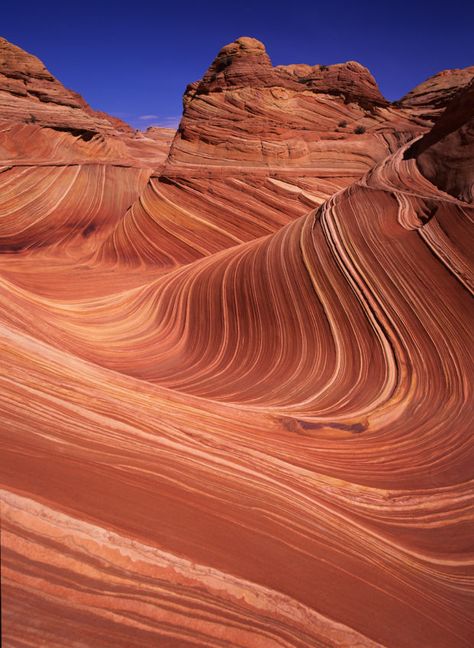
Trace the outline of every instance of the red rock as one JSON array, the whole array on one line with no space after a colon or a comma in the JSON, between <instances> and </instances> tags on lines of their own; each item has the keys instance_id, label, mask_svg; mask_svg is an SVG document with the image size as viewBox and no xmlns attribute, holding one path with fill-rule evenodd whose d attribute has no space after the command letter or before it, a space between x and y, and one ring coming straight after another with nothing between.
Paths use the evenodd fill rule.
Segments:
<instances>
[{"instance_id":1,"label":"red rock","mask_svg":"<svg viewBox=\"0 0 474 648\"><path fill-rule=\"evenodd\" d=\"M310 90L314 92L333 94L371 106L376 105L386 106L388 103L381 94L374 79L367 69L353 60L347 63L328 66L293 65L273 67L263 44L254 38L242 37L227 45L221 50L201 81L188 87L190 93L205 94L236 88L250 87L255 88L278 87L301 91ZM189 99L185 95L185 102Z\"/></svg>"},{"instance_id":2,"label":"red rock","mask_svg":"<svg viewBox=\"0 0 474 648\"><path fill-rule=\"evenodd\" d=\"M63 131L4 118L0 123L0 454L2 534L2 638L7 646L131 648L229 646L241 648L388 647L470 648L472 644L472 408L470 404L473 265L472 230L472 87L458 94L429 133L407 144L408 135L425 133L427 125L407 108L359 104L374 91L364 71L353 79L360 99L348 103L331 93L290 88L303 66L273 69L257 41L242 39L225 50L231 61L221 70L215 65L209 83L220 89L187 96L184 123L165 170L150 161L163 155L171 132L154 131L131 137L114 126L88 140ZM338 113L364 116L367 132L357 135L335 125ZM292 140L300 156L282 165L276 152ZM286 77L278 87L265 85L274 74ZM346 91L352 81L345 68L340 80ZM213 120L213 130L205 131L205 114ZM11 109L16 96L5 92Z\"/></svg>"},{"instance_id":3,"label":"red rock","mask_svg":"<svg viewBox=\"0 0 474 648\"><path fill-rule=\"evenodd\" d=\"M168 151L167 145L155 145L151 139L142 134L136 135L133 129L120 119L92 109L78 93L66 89L45 67L39 59L0 37L0 120L7 122L2 129L4 145L9 130L14 141L8 146L14 151L13 158L17 160L22 149L21 139L24 135L28 140L28 151L25 155L31 162L39 160L35 151L44 151L47 146L48 138L51 143L47 156L50 161L54 157L66 156L77 161L86 158L125 162L134 165L139 160L155 167L164 161ZM46 127L58 133L65 133L75 139L57 137L53 131L40 131L39 127ZM169 129L165 129L166 133L162 139L163 144L171 141ZM19 130L19 124L26 124L35 128ZM82 146L80 142L92 142L89 147ZM1 158L5 160L6 154L0 151Z\"/></svg>"},{"instance_id":4,"label":"red rock","mask_svg":"<svg viewBox=\"0 0 474 648\"><path fill-rule=\"evenodd\" d=\"M356 62L327 66L294 65L273 67L262 43L254 39L241 38L222 49L201 81L188 86L184 99L184 114L170 153L169 165L192 164L234 165L260 165L280 167L313 167L324 163L325 156L360 157L361 146L366 150L372 164L387 153L386 133L396 133L398 141L409 139L422 130L419 123L413 121L409 112L390 109L368 70ZM358 126L366 130L364 135L353 134Z\"/></svg>"},{"instance_id":5,"label":"red rock","mask_svg":"<svg viewBox=\"0 0 474 648\"><path fill-rule=\"evenodd\" d=\"M136 133L123 121L91 109L81 96L67 89L55 79L38 59L5 40L0 38L0 182L5 191L0 196L0 209L4 213L0 223L0 250L17 252L24 249L41 249L59 244L75 250L74 254L81 254L108 234L141 192L153 170L161 167L167 155L173 133L167 128L151 137L143 133ZM16 195L12 196L8 187L16 186Z\"/></svg>"},{"instance_id":6,"label":"red rock","mask_svg":"<svg viewBox=\"0 0 474 648\"><path fill-rule=\"evenodd\" d=\"M469 84L474 76L474 66L470 66L462 69L449 69L439 72L417 86L403 97L398 103L403 107L410 109L413 113L425 118L433 121L437 119L442 112L457 93L459 89Z\"/></svg>"},{"instance_id":7,"label":"red rock","mask_svg":"<svg viewBox=\"0 0 474 648\"><path fill-rule=\"evenodd\" d=\"M0 37L0 116L3 118L46 126L60 130L71 131L87 139L99 133L112 132L118 125L121 130L131 133L131 128L116 118L112 118L105 114L93 111L79 94L66 89L45 67L39 59Z\"/></svg>"},{"instance_id":8,"label":"red rock","mask_svg":"<svg viewBox=\"0 0 474 648\"><path fill-rule=\"evenodd\" d=\"M366 68L354 62L329 66L294 65L273 67L262 43L245 37L223 47L202 80L189 85L184 97L184 113L162 174L155 174L143 196L132 207L103 245L100 255L116 262L126 258L128 264L156 264L166 266L190 261L216 251L272 232L326 199L337 190L348 185L405 142L425 131L426 125L407 110L391 107L381 95L373 78Z\"/></svg>"},{"instance_id":9,"label":"red rock","mask_svg":"<svg viewBox=\"0 0 474 648\"><path fill-rule=\"evenodd\" d=\"M466 202L474 202L474 81L458 92L448 105L431 130L413 145L407 155L416 158L419 167L425 177L438 187Z\"/></svg>"}]
</instances>

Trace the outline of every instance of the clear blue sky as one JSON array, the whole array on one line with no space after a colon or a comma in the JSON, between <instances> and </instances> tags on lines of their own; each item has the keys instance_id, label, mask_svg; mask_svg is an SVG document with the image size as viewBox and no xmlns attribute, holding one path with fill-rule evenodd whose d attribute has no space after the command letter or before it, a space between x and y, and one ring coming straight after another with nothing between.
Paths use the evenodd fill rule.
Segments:
<instances>
[{"instance_id":1,"label":"clear blue sky","mask_svg":"<svg viewBox=\"0 0 474 648\"><path fill-rule=\"evenodd\" d=\"M370 69L386 97L394 101L427 77L443 69L474 64L474 2L425 0L421 1L370 1L266 0L205 0L116 2L56 0L3 0L1 11L0 33L9 40L40 57L52 73L68 87L81 93L94 108L106 111L142 128L151 123L174 123L181 115L181 98L186 84L200 78L220 48L241 35L253 36L264 42L274 65L291 63L328 64L356 59Z\"/></svg>"}]
</instances>

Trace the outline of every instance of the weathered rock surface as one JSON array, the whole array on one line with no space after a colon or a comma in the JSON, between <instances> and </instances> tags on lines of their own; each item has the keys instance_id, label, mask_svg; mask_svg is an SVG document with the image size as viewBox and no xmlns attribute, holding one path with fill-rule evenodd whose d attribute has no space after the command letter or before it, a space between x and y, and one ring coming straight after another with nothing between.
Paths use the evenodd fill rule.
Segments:
<instances>
[{"instance_id":1,"label":"weathered rock surface","mask_svg":"<svg viewBox=\"0 0 474 648\"><path fill-rule=\"evenodd\" d=\"M101 648L186 648L228 646L239 648L420 648L472 648L473 547L473 479L471 323L473 318L472 171L472 86L456 96L432 130L412 143L404 143L410 131L419 136L427 127L407 110L375 104L374 112L330 94L307 90L320 140L329 141L334 115L343 109L377 123L365 140L348 134L336 154L311 167L313 144L303 165L276 169L268 156L234 165L235 147L209 143L207 159L199 145L179 150L184 130L177 136L165 172L144 163L155 145L162 154L172 133L150 132L133 150L126 135L102 133L89 140L40 125L2 118L0 133L0 453L2 535L2 629L4 645ZM185 113L199 141L204 126L193 115L195 100L202 114L215 110L217 139L234 132L246 142L256 131L231 124L217 98L248 91L253 105L268 116L272 86L237 87L251 68L262 85L272 73L265 52L253 39L239 39L224 55L240 59L210 73L209 84L224 84L220 90L190 98ZM288 141L293 122L299 140L307 133L292 114L277 141ZM262 117L261 143L272 133ZM285 113L275 98L276 124ZM365 96L372 86L361 73Z\"/></svg>"},{"instance_id":2,"label":"weathered rock surface","mask_svg":"<svg viewBox=\"0 0 474 648\"><path fill-rule=\"evenodd\" d=\"M458 69L448 69L440 72L429 78L417 86L406 95L398 102L400 106L410 109L413 113L430 120L436 120L444 110L460 89L468 85L474 77L474 66Z\"/></svg>"},{"instance_id":3,"label":"weathered rock surface","mask_svg":"<svg viewBox=\"0 0 474 648\"><path fill-rule=\"evenodd\" d=\"M294 65L273 67L262 43L254 39L241 38L222 49L201 81L188 86L184 99L184 114L170 153L170 164L238 165L292 167L324 166L336 156L357 159L370 149L368 166L377 158L383 157L392 144L396 146L420 132L420 124L412 120L410 113L389 107L368 70L356 62L327 66Z\"/></svg>"},{"instance_id":4,"label":"weathered rock surface","mask_svg":"<svg viewBox=\"0 0 474 648\"><path fill-rule=\"evenodd\" d=\"M131 165L141 164L156 167L164 161L172 138L167 128L159 143L143 134L136 134L129 125L117 118L92 109L79 94L65 88L45 67L39 59L0 37L0 129L2 140L0 144L0 157L1 161L20 160L35 162L57 160L104 160Z\"/></svg>"},{"instance_id":5,"label":"weathered rock surface","mask_svg":"<svg viewBox=\"0 0 474 648\"><path fill-rule=\"evenodd\" d=\"M453 100L449 104L433 128L410 148L408 155L415 157L424 176L441 189L467 202L474 202L474 81L473 79L469 85L459 91Z\"/></svg>"},{"instance_id":6,"label":"weathered rock surface","mask_svg":"<svg viewBox=\"0 0 474 648\"><path fill-rule=\"evenodd\" d=\"M107 236L144 188L151 174L161 167L167 155L174 133L168 129L156 129L153 137L134 131L124 122L92 109L80 95L67 89L49 73L40 60L5 40L0 38L0 198L0 250L13 252L57 246L70 248L72 254L82 254Z\"/></svg>"},{"instance_id":7,"label":"weathered rock surface","mask_svg":"<svg viewBox=\"0 0 474 648\"><path fill-rule=\"evenodd\" d=\"M413 116L410 111L390 106L381 94L369 70L354 62L329 66L294 65L273 67L262 43L254 39L244 37L222 48L202 80L188 86L184 99L184 113L164 169L152 176L145 192L129 211L103 245L100 256L118 263L122 258L135 265L150 264L167 267L190 261L217 251L270 233L323 202L336 191L350 184L381 160L427 128L427 123Z\"/></svg>"},{"instance_id":8,"label":"weathered rock surface","mask_svg":"<svg viewBox=\"0 0 474 648\"><path fill-rule=\"evenodd\" d=\"M0 37L0 114L2 118L33 123L76 134L86 140L90 139L99 133L105 133L118 130L131 133L132 129L122 121L100 112L93 111L79 94L67 89L50 73L39 59Z\"/></svg>"}]
</instances>

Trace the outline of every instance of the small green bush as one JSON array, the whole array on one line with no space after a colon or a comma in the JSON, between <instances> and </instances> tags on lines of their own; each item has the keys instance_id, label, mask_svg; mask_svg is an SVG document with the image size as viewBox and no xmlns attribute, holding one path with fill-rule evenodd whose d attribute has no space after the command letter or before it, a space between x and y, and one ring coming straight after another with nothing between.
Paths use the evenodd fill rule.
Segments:
<instances>
[{"instance_id":1,"label":"small green bush","mask_svg":"<svg viewBox=\"0 0 474 648\"><path fill-rule=\"evenodd\" d=\"M320 65L320 70L322 71L326 71L330 68L326 65Z\"/></svg>"},{"instance_id":2,"label":"small green bush","mask_svg":"<svg viewBox=\"0 0 474 648\"><path fill-rule=\"evenodd\" d=\"M347 126L347 121L343 120L338 123L338 127L342 128L346 128Z\"/></svg>"},{"instance_id":3,"label":"small green bush","mask_svg":"<svg viewBox=\"0 0 474 648\"><path fill-rule=\"evenodd\" d=\"M362 134L366 132L366 128L363 126L359 125L354 129L354 133L357 134Z\"/></svg>"}]
</instances>

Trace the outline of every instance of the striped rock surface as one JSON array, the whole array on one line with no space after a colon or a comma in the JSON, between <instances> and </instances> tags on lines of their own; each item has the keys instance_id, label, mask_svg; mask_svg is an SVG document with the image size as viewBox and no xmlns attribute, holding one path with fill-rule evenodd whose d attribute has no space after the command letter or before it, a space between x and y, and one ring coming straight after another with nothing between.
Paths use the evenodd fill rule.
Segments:
<instances>
[{"instance_id":1,"label":"striped rock surface","mask_svg":"<svg viewBox=\"0 0 474 648\"><path fill-rule=\"evenodd\" d=\"M461 89L467 86L474 79L474 65L465 68L444 70L434 75L421 83L403 97L397 104L408 109L414 114L426 119L435 120L439 117L446 107Z\"/></svg>"},{"instance_id":2,"label":"striped rock surface","mask_svg":"<svg viewBox=\"0 0 474 648\"><path fill-rule=\"evenodd\" d=\"M473 642L474 513L472 419L472 219L470 114L461 96L429 135L412 143L394 127L383 151L372 138L361 145L361 159L341 152L319 167L274 167L178 162L170 155L165 170L146 162L143 148L120 159L121 135L84 139L72 133L4 119L0 134L0 404L3 643L10 647L144 648L167 647L311 648L316 647L470 648ZM215 64L212 83L237 85L247 72L245 60L227 74ZM264 62L255 74L266 89L269 70L259 45L244 41ZM462 142L468 142L456 166L448 164ZM401 109L377 107L400 120ZM27 161L29 135L38 146ZM375 91L362 73L362 86Z\"/></svg>"},{"instance_id":3,"label":"striped rock surface","mask_svg":"<svg viewBox=\"0 0 474 648\"><path fill-rule=\"evenodd\" d=\"M107 236L142 192L150 176L162 166L167 155L175 131L157 128L153 137L134 132L128 125L115 118L93 110L80 95L67 89L49 73L40 60L0 37L0 250L8 252L57 247L71 254L81 256Z\"/></svg>"},{"instance_id":4,"label":"striped rock surface","mask_svg":"<svg viewBox=\"0 0 474 648\"><path fill-rule=\"evenodd\" d=\"M326 200L336 191L347 186L400 146L426 130L430 122L413 116L410 110L392 106L381 94L370 72L357 62L325 66L294 65L273 67L263 44L255 39L242 37L222 49L201 80L189 85L184 96L184 112L164 168L152 176L146 189L103 244L99 258L120 265L153 265L165 268L189 262L223 249L267 235Z\"/></svg>"}]
</instances>

